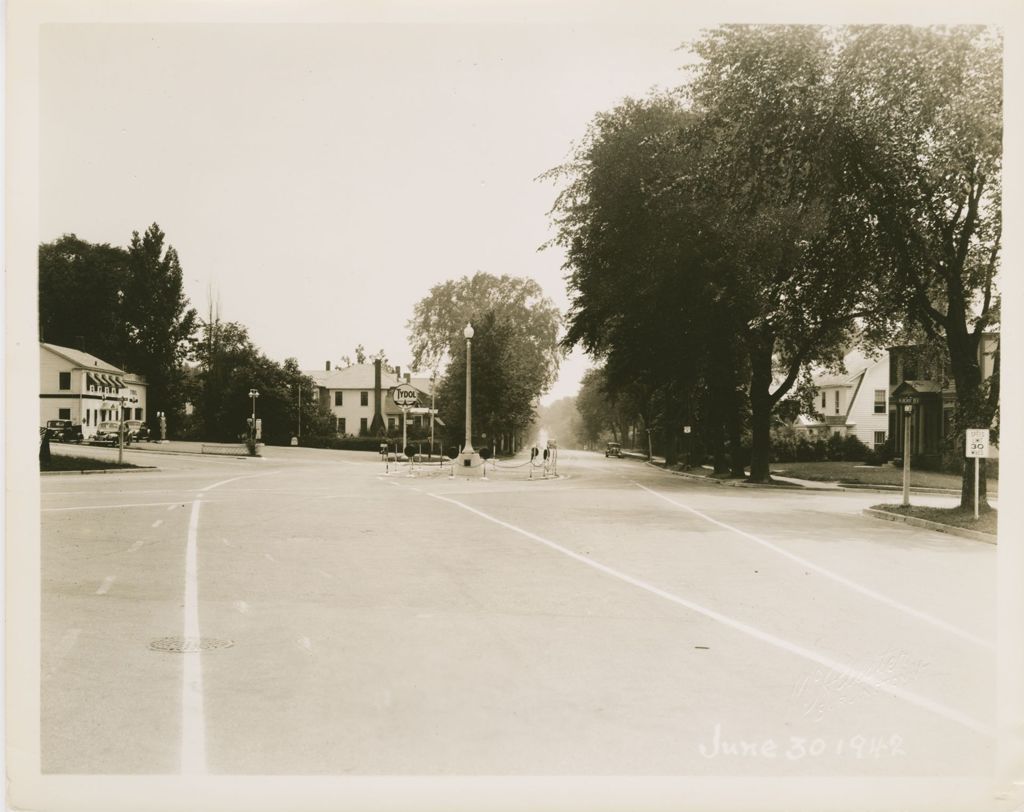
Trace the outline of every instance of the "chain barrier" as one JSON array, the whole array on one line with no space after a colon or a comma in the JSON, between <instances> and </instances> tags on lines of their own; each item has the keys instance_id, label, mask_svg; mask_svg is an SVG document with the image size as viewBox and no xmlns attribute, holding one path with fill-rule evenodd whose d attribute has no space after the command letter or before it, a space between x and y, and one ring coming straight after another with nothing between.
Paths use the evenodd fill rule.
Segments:
<instances>
[{"instance_id":1,"label":"chain barrier","mask_svg":"<svg viewBox=\"0 0 1024 812\"><path fill-rule=\"evenodd\" d=\"M437 468L433 467L433 461L428 462L421 459L417 468L414 455L406 455L408 464L408 476L426 476L434 478L444 475L446 466L450 467L449 478L454 479L457 469L471 470L483 468L483 478L487 480L487 464L490 463L493 471L501 470L510 471L529 467L529 478L533 479L533 470L542 469L544 478L558 475L553 460L548 453L538 453L520 463L511 464L499 462L496 458L482 459L481 463L471 463L467 465L457 465L457 458L439 458ZM390 476L393 463L394 473L399 473L402 466L397 447L393 451L381 452L385 462L385 474Z\"/></svg>"}]
</instances>

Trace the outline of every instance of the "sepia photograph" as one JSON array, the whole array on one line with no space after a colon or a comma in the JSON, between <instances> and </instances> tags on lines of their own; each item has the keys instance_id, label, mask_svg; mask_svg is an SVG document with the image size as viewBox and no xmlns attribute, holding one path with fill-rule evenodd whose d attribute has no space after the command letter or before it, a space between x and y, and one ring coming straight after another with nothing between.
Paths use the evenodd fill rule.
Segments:
<instances>
[{"instance_id":1,"label":"sepia photograph","mask_svg":"<svg viewBox=\"0 0 1024 812\"><path fill-rule=\"evenodd\" d=\"M768 11L751 4L520 2L119 3L7 2L6 373L6 808L30 810L560 810L565 809L1024 810L1024 552L1019 548L1021 427L1001 417L1020 413L1020 156L1021 31L1012 4L795 4Z\"/></svg>"}]
</instances>

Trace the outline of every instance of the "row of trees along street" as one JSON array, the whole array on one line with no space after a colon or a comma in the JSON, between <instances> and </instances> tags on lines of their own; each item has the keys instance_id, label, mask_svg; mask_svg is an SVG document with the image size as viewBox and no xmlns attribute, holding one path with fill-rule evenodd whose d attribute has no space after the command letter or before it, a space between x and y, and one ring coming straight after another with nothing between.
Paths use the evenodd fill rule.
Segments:
<instances>
[{"instance_id":1,"label":"row of trees along street","mask_svg":"<svg viewBox=\"0 0 1024 812\"><path fill-rule=\"evenodd\" d=\"M923 340L945 347L958 397L954 434L962 439L966 427L989 427L997 416L999 372L983 382L977 351L983 332L998 329L999 299L995 286L1001 232L1002 42L991 28L760 26L728 25L707 32L690 47L699 58L685 87L632 100L596 116L570 162L547 174L561 185L553 210L557 244L564 248L572 303L564 347L580 346L602 362L606 396L631 406L644 426L655 428L669 464L677 461L681 425L697 425L720 470L740 471L740 435L750 430L750 480L768 482L772 419L784 401L798 401L809 414L809 368L839 368L844 351L856 341L868 349ZM962 507L973 506L973 465L964 465Z\"/></svg>"},{"instance_id":2,"label":"row of trees along street","mask_svg":"<svg viewBox=\"0 0 1024 812\"><path fill-rule=\"evenodd\" d=\"M253 345L243 324L222 321L211 306L209 318L202 321L184 294L179 256L156 223L141 234L134 232L127 248L91 243L70 233L39 247L39 320L41 340L86 351L127 371L143 375L147 381L148 423L156 434L156 412L164 411L171 436L193 439L236 441L246 430L246 418L250 413L249 389L256 388L260 393L258 408L268 443L286 443L297 428L300 408L304 427L312 437L324 434L333 424L327 411L312 397L313 381L301 373L294 358L281 364L266 357ZM186 415L185 403L192 403L194 411Z\"/></svg>"},{"instance_id":3,"label":"row of trees along street","mask_svg":"<svg viewBox=\"0 0 1024 812\"><path fill-rule=\"evenodd\" d=\"M301 372L294 357L279 363L260 352L242 323L222 320L212 294L208 317L201 319L183 292L181 266L175 248L164 245L165 235L155 223L142 236L134 232L128 248L89 243L72 234L39 246L39 311L41 340L80 349L147 378L150 429L157 411L165 411L170 435L186 439L235 442L247 432L251 388L260 392L257 407L266 443L286 444L302 425L303 444L330 444L336 431L329 404L321 400L312 379ZM476 330L473 349L474 428L482 443L504 451L520 444L534 419L537 399L554 382L561 354L558 342L561 315L534 280L479 273L437 285L417 304L409 326L414 368L432 371L437 378L436 406L446 426L442 442L462 444L465 421L465 324L472 323ZM343 365L381 360L385 371L395 372L383 351L369 356L360 343L352 356L342 356ZM410 432L410 437L426 438L426 428Z\"/></svg>"}]
</instances>

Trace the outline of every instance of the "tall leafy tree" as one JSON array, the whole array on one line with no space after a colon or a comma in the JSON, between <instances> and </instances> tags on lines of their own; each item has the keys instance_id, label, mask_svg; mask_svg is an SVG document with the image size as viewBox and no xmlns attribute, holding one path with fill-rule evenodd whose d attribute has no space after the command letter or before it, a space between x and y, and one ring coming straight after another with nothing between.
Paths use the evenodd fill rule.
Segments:
<instances>
[{"instance_id":1,"label":"tall leafy tree","mask_svg":"<svg viewBox=\"0 0 1024 812\"><path fill-rule=\"evenodd\" d=\"M680 148L680 139L693 120L672 94L640 101L628 100L610 112L597 115L571 162L547 175L567 182L552 211L559 231L555 241L564 247L572 303L564 346L581 345L592 357L606 359L604 389L609 397L646 390L641 399L648 403L656 396L661 405L662 443L668 462L675 462L677 439L688 411L713 320L707 319L702 293L709 264L700 257L704 244L691 200L675 188L690 156Z\"/></svg>"},{"instance_id":2,"label":"tall leafy tree","mask_svg":"<svg viewBox=\"0 0 1024 812\"><path fill-rule=\"evenodd\" d=\"M328 408L320 406L312 396L315 390L312 379L302 374L295 359L289 358L282 364L266 357L253 343L244 325L214 318L202 324L195 348L198 363L189 376L189 393L195 406L196 425L194 431L199 438L225 442L236 441L247 433L252 407L249 391L254 388L260 393L256 403L257 415L262 421L264 441L273 444L287 444L298 429L298 416L301 409L304 437L321 436L332 433Z\"/></svg>"},{"instance_id":3,"label":"tall leafy tree","mask_svg":"<svg viewBox=\"0 0 1024 812\"><path fill-rule=\"evenodd\" d=\"M408 322L414 367L435 370L447 363L447 371L438 387L439 410L449 427L449 435L461 442L458 426L464 426L465 341L463 334L467 322L474 326L473 352L474 430L520 436L533 419L536 402L555 380L561 355L558 340L561 320L558 309L533 279L478 273L434 286L415 306L413 318Z\"/></svg>"},{"instance_id":4,"label":"tall leafy tree","mask_svg":"<svg viewBox=\"0 0 1024 812\"><path fill-rule=\"evenodd\" d=\"M183 361L188 353L197 322L197 315L184 294L182 270L177 253L172 246L164 247L165 235L155 222L141 235L134 231L128 250L128 277L126 282L124 311L127 328L126 362L132 370L145 375L148 385L147 396L151 421L157 411L166 411L169 430L173 431L183 409Z\"/></svg>"},{"instance_id":5,"label":"tall leafy tree","mask_svg":"<svg viewBox=\"0 0 1024 812\"><path fill-rule=\"evenodd\" d=\"M476 319L471 354L472 423L475 437L504 449L511 446L513 437L520 437L536 416L535 404L540 393L536 387L537 372L528 366L530 361L521 354L517 340L517 330L514 324L490 311ZM451 438L461 443L465 432L466 352L464 340L452 350L452 360L438 388L437 407Z\"/></svg>"},{"instance_id":6,"label":"tall leafy tree","mask_svg":"<svg viewBox=\"0 0 1024 812\"><path fill-rule=\"evenodd\" d=\"M892 302L924 331L930 342L945 344L957 393L956 434L961 444L966 427L989 428L997 414L999 393L999 357L996 353L994 374L985 380L981 357L983 334L999 328L999 299L996 283L1001 248L1002 94L1002 42L999 33L986 27L919 28L908 26L868 26L848 29L836 72L837 116L851 135L843 166L848 190L867 210L879 252L889 265L888 284L879 287L880 313ZM961 507L973 508L973 465L965 463ZM986 491L984 478L979 483L981 495Z\"/></svg>"},{"instance_id":7,"label":"tall leafy tree","mask_svg":"<svg viewBox=\"0 0 1024 812\"><path fill-rule=\"evenodd\" d=\"M124 249L106 244L93 244L67 233L53 242L41 244L39 248L39 331L41 341L83 350L115 364L126 363L126 342L124 298L128 275L128 258Z\"/></svg>"},{"instance_id":8,"label":"tall leafy tree","mask_svg":"<svg viewBox=\"0 0 1024 812\"><path fill-rule=\"evenodd\" d=\"M702 59L689 90L699 120L696 143L702 152L694 189L714 208L707 211L721 249L722 295L726 297L750 370L748 393L751 410L751 480L769 480L771 415L776 405L792 391L807 364L835 362L851 339L867 293L876 287L878 264L870 250L866 222L853 201L842 194L836 157L848 138L835 118L834 47L828 32L817 26L724 26L706 34L693 48Z\"/></svg>"},{"instance_id":9,"label":"tall leafy tree","mask_svg":"<svg viewBox=\"0 0 1024 812\"><path fill-rule=\"evenodd\" d=\"M467 323L474 323L488 313L493 312L496 320L508 326L515 353L534 374L531 383L539 394L547 390L556 377L561 355L558 344L558 337L561 321L558 309L535 280L504 275L500 276L479 272L470 277L466 276L436 285L415 306L413 317L408 323L413 366L418 369L439 369L458 351L463 341L462 334Z\"/></svg>"}]
</instances>

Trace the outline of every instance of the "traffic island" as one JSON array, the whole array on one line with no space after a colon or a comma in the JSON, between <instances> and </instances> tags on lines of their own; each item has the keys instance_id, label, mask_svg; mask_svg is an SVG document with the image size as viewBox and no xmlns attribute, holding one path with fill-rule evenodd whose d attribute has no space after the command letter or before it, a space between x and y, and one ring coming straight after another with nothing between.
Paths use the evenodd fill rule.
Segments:
<instances>
[{"instance_id":1,"label":"traffic island","mask_svg":"<svg viewBox=\"0 0 1024 812\"><path fill-rule=\"evenodd\" d=\"M442 460L428 461L420 455L414 456L412 464L405 458L397 460L392 456L384 461L383 475L394 477L410 477L436 479L511 482L564 479L565 475L559 473L551 464L537 460L517 458L496 459L479 457L468 466L464 464L465 457L461 454L451 458L446 457Z\"/></svg>"}]
</instances>

